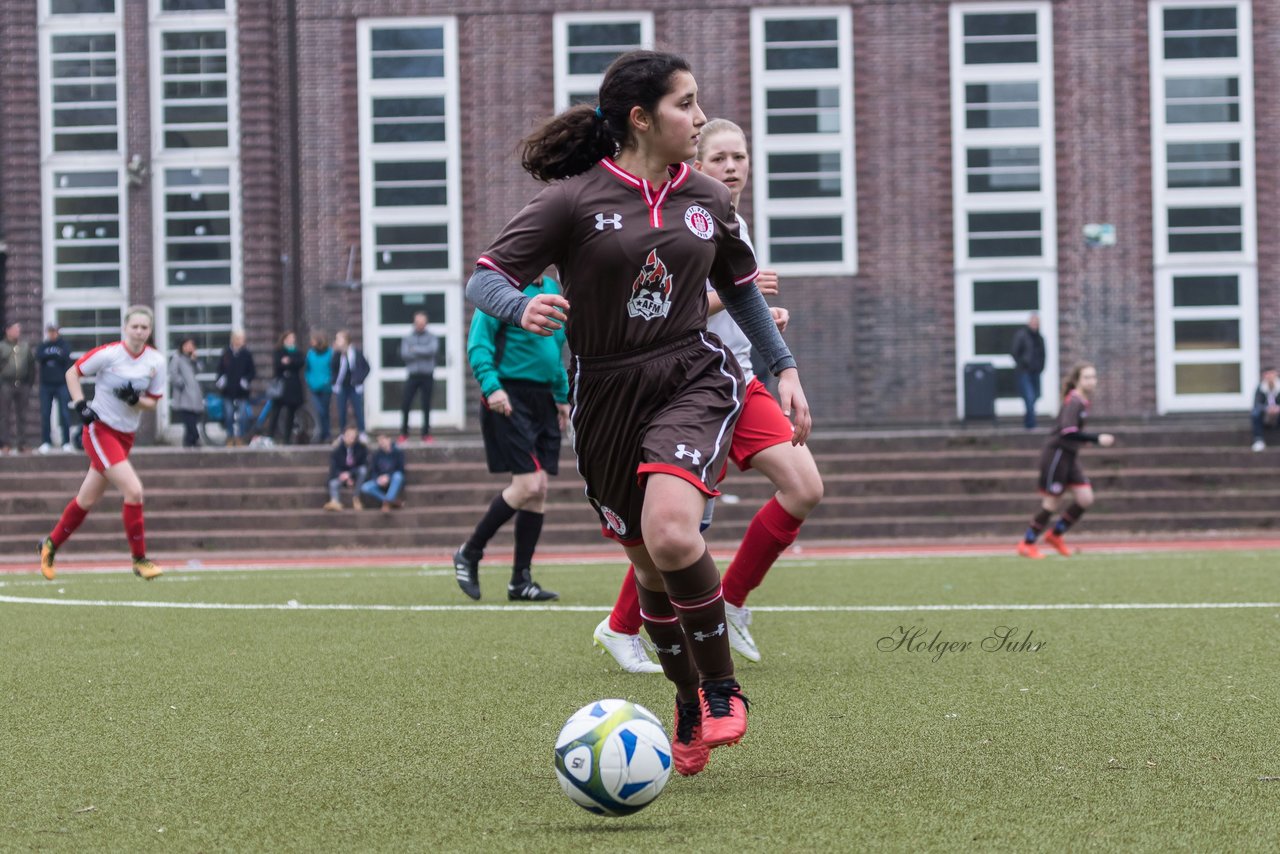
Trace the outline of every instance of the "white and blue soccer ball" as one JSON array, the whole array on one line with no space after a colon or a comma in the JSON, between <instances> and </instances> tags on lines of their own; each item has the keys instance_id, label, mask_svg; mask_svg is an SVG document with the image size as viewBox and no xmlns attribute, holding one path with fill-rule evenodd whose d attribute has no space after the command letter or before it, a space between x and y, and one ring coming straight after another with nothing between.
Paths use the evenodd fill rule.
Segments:
<instances>
[{"instance_id":1,"label":"white and blue soccer ball","mask_svg":"<svg viewBox=\"0 0 1280 854\"><path fill-rule=\"evenodd\" d=\"M620 699L604 699L587 705L573 714L562 728L555 745L554 764L560 785L571 800L591 813L608 816L625 816L636 812L650 803L659 795L669 779L672 766L672 746L658 718L642 706Z\"/></svg>"}]
</instances>

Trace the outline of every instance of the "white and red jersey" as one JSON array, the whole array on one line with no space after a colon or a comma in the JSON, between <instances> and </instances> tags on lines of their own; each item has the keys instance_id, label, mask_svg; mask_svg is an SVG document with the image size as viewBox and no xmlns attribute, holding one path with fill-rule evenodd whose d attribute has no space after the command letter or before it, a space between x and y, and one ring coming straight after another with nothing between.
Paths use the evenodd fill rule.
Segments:
<instances>
[{"instance_id":1,"label":"white and red jersey","mask_svg":"<svg viewBox=\"0 0 1280 854\"><path fill-rule=\"evenodd\" d=\"M165 360L155 348L147 346L137 356L129 351L122 340L97 347L81 356L74 365L80 376L94 376L96 387L92 407L98 418L113 429L126 433L134 433L140 424L141 412L135 407L129 406L116 395L117 390L130 384L139 394L158 399L162 397L165 384Z\"/></svg>"}]
</instances>

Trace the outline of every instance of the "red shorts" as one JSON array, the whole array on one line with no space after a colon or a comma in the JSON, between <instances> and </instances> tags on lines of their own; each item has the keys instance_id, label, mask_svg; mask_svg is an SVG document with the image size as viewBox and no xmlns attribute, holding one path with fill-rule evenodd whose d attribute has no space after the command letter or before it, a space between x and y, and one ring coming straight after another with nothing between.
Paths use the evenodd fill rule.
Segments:
<instances>
[{"instance_id":1,"label":"red shorts","mask_svg":"<svg viewBox=\"0 0 1280 854\"><path fill-rule=\"evenodd\" d=\"M747 386L742 412L735 426L729 456L741 472L751 468L751 458L764 449L791 441L793 436L793 425L783 413L779 404L760 380L753 376Z\"/></svg>"},{"instance_id":2,"label":"red shorts","mask_svg":"<svg viewBox=\"0 0 1280 854\"><path fill-rule=\"evenodd\" d=\"M82 438L84 449L94 470L101 472L128 459L128 454L134 442L134 434L118 431L101 422L95 420L83 428Z\"/></svg>"}]
</instances>

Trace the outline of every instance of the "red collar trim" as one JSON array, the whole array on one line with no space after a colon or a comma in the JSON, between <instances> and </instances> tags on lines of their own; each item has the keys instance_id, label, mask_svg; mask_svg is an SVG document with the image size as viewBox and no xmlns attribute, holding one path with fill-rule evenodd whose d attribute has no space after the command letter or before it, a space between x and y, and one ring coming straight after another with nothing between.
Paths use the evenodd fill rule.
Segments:
<instances>
[{"instance_id":1,"label":"red collar trim","mask_svg":"<svg viewBox=\"0 0 1280 854\"><path fill-rule=\"evenodd\" d=\"M658 188L654 188L648 181L632 174L618 166L611 158L602 158L599 162L609 173L622 182L640 191L650 213L649 220L651 227L658 228L662 226L662 206L671 191L680 187L686 182L691 170L685 162L668 167L668 172L671 177Z\"/></svg>"}]
</instances>

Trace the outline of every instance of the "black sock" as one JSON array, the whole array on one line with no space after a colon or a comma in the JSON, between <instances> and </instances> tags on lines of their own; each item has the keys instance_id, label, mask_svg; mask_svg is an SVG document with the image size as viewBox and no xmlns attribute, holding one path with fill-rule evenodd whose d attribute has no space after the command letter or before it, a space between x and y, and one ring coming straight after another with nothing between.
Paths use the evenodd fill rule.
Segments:
<instances>
[{"instance_id":1,"label":"black sock","mask_svg":"<svg viewBox=\"0 0 1280 854\"><path fill-rule=\"evenodd\" d=\"M530 569L532 560L543 526L544 514L520 509L515 515L515 525L514 529L515 539L512 583L519 584L523 582L525 571Z\"/></svg>"},{"instance_id":2,"label":"black sock","mask_svg":"<svg viewBox=\"0 0 1280 854\"><path fill-rule=\"evenodd\" d=\"M1034 543L1039 536L1044 530L1048 522L1052 515L1050 511L1041 509L1035 516L1027 530L1024 537L1025 542L1029 543Z\"/></svg>"},{"instance_id":3,"label":"black sock","mask_svg":"<svg viewBox=\"0 0 1280 854\"><path fill-rule=\"evenodd\" d=\"M484 516L477 525L473 533L464 546L470 555L474 557L482 554L489 541L499 528L516 514L516 509L507 504L500 492L492 501Z\"/></svg>"},{"instance_id":4,"label":"black sock","mask_svg":"<svg viewBox=\"0 0 1280 854\"><path fill-rule=\"evenodd\" d=\"M1074 502L1063 513L1061 517L1054 527L1054 533L1060 536L1066 532L1073 525L1078 521L1086 510Z\"/></svg>"}]
</instances>

